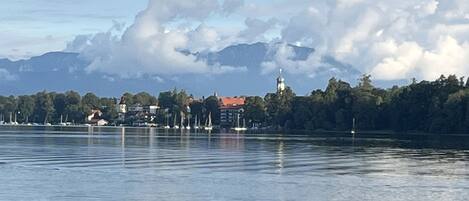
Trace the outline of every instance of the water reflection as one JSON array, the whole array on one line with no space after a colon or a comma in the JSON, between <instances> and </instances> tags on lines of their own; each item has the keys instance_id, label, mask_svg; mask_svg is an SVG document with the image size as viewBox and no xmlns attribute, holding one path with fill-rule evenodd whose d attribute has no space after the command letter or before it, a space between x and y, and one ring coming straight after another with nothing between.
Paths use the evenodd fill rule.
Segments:
<instances>
[{"instance_id":1,"label":"water reflection","mask_svg":"<svg viewBox=\"0 0 469 201\"><path fill-rule=\"evenodd\" d=\"M313 190L316 195L330 196L335 195L333 191L360 194L366 191L373 198L379 199L385 189L378 190L384 186L395 186L395 190L412 188L412 196L432 198L440 196L460 198L461 191L469 186L469 153L459 137L455 143L448 139L437 142L407 138L389 138L377 137L371 138L323 135L288 135L190 132L183 130L162 130L154 128L96 128L90 127L76 129L68 128L42 129L5 129L0 131L0 178L7 180L10 174L26 181L40 185L46 182L40 175L56 175L49 170L66 171L76 185L94 187L98 189L96 195L105 197L109 191L97 185L110 185L116 191L122 191L135 183L143 194L137 194L138 200L155 200L165 193L175 196L176 200L201 200L214 195L214 191L206 191L200 188L215 189L239 200L280 200L276 198L291 198L295 200L306 200ZM0 199L5 197L1 192L8 192L14 187L9 185L0 186ZM245 197L237 197L237 190L246 191ZM184 190L188 190L194 199L186 199ZM262 191L271 192L277 196L273 199ZM421 194L427 190L440 193ZM320 190L303 187L312 185ZM164 191L155 190L155 186L159 186ZM99 178L106 181L99 181L90 178ZM371 193L363 189L374 189ZM149 189L140 189L145 185ZM60 192L67 189L55 189ZM123 184L123 180L131 182ZM179 185L187 189L181 190ZM149 199L143 195L151 195Z\"/></svg>"},{"instance_id":2,"label":"water reflection","mask_svg":"<svg viewBox=\"0 0 469 201\"><path fill-rule=\"evenodd\" d=\"M280 174L281 174L284 167L284 143L285 142L281 141L278 143L277 156L277 162L276 160L277 164L276 165L278 168L277 172Z\"/></svg>"}]
</instances>

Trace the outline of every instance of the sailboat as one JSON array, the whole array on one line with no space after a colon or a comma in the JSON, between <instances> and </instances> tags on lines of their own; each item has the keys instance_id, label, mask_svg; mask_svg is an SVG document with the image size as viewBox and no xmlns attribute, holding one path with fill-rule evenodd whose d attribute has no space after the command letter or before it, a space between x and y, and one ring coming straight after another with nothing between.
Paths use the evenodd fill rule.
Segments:
<instances>
[{"instance_id":1,"label":"sailboat","mask_svg":"<svg viewBox=\"0 0 469 201\"><path fill-rule=\"evenodd\" d=\"M208 121L204 129L209 131L213 130L212 122L211 117L211 111L208 116Z\"/></svg>"},{"instance_id":2,"label":"sailboat","mask_svg":"<svg viewBox=\"0 0 469 201\"><path fill-rule=\"evenodd\" d=\"M63 122L63 115L61 115L60 118L60 124L58 125L63 126L67 126L67 124Z\"/></svg>"},{"instance_id":3,"label":"sailboat","mask_svg":"<svg viewBox=\"0 0 469 201\"><path fill-rule=\"evenodd\" d=\"M179 125L178 127L176 120L177 116L175 115L174 114L173 128L174 129L179 129Z\"/></svg>"},{"instance_id":4,"label":"sailboat","mask_svg":"<svg viewBox=\"0 0 469 201\"><path fill-rule=\"evenodd\" d=\"M181 114L180 117L181 115L180 124L180 129L184 129L185 128L184 123L184 115L182 112Z\"/></svg>"},{"instance_id":5,"label":"sailboat","mask_svg":"<svg viewBox=\"0 0 469 201\"><path fill-rule=\"evenodd\" d=\"M198 115L196 115L195 118L194 125L194 129L199 129L198 120Z\"/></svg>"},{"instance_id":6,"label":"sailboat","mask_svg":"<svg viewBox=\"0 0 469 201\"><path fill-rule=\"evenodd\" d=\"M166 125L162 128L167 129L169 129L170 128L169 123L169 117L170 116L166 115Z\"/></svg>"},{"instance_id":7,"label":"sailboat","mask_svg":"<svg viewBox=\"0 0 469 201\"><path fill-rule=\"evenodd\" d=\"M190 130L191 129L190 122L190 118L187 118L187 124L186 128L185 126L186 130Z\"/></svg>"},{"instance_id":8,"label":"sailboat","mask_svg":"<svg viewBox=\"0 0 469 201\"><path fill-rule=\"evenodd\" d=\"M247 129L245 126L245 121L243 118L243 127L240 127L240 114L238 114L237 117L237 126L233 129L236 131L246 131Z\"/></svg>"},{"instance_id":9,"label":"sailboat","mask_svg":"<svg viewBox=\"0 0 469 201\"><path fill-rule=\"evenodd\" d=\"M355 118L353 118L352 127L351 131L350 131L353 136L356 132L355 123Z\"/></svg>"}]
</instances>

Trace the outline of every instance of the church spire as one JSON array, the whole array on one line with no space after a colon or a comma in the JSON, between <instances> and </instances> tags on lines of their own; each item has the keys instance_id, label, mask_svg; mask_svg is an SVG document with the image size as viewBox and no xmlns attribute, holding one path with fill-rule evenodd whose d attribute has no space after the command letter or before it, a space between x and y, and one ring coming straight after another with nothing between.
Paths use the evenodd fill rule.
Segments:
<instances>
[{"instance_id":1,"label":"church spire","mask_svg":"<svg viewBox=\"0 0 469 201\"><path fill-rule=\"evenodd\" d=\"M285 89L285 80L282 75L283 69L280 68L279 71L279 75L277 79L277 93L281 94Z\"/></svg>"}]
</instances>

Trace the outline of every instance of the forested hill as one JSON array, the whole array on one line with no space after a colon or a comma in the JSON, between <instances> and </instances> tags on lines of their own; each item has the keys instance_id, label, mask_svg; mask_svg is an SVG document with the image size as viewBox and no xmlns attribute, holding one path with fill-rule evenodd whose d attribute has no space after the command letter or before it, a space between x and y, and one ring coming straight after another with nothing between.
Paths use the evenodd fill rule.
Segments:
<instances>
[{"instance_id":1,"label":"forested hill","mask_svg":"<svg viewBox=\"0 0 469 201\"><path fill-rule=\"evenodd\" d=\"M383 89L374 87L370 76L364 75L357 86L352 87L349 83L334 78L330 79L325 90L313 90L309 96L298 96L289 88L282 94L269 93L264 97L247 97L245 108L245 118L250 125L258 125L269 128L349 131L352 127L352 119L356 119L356 127L357 131L374 130L385 130L405 132L450 133L469 134L469 83L453 75L448 77L442 77L434 81L425 81L415 82L406 86ZM89 113L91 109L101 109L104 113L104 118L114 123L117 116L115 109L117 98L100 98L91 93L82 96L76 92L70 91L65 93L42 92L32 95L0 97L0 114L18 113L19 122L59 122L61 116L67 116L69 120L78 123L83 122L85 115ZM194 99L186 91L175 91L161 92L158 98L144 92L135 95L128 93L124 95L129 105L136 104L146 105L159 103L165 110L161 110L155 123L164 123L165 116L187 111L183 110L187 104L191 107L190 111L193 116L206 117L210 113L217 122L217 97L209 97L204 100L190 102Z\"/></svg>"}]
</instances>

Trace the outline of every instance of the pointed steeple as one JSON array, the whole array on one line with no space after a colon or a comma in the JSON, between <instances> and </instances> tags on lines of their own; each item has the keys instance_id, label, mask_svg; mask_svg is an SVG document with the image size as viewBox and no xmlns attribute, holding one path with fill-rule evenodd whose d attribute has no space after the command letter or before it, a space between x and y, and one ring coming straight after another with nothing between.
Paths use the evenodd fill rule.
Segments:
<instances>
[{"instance_id":1,"label":"pointed steeple","mask_svg":"<svg viewBox=\"0 0 469 201\"><path fill-rule=\"evenodd\" d=\"M285 84L285 80L282 75L283 69L280 68L279 71L279 75L277 79L277 93L282 93L285 89L286 85Z\"/></svg>"}]
</instances>

